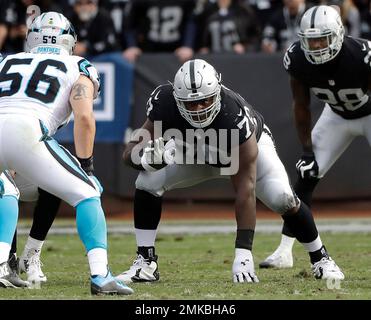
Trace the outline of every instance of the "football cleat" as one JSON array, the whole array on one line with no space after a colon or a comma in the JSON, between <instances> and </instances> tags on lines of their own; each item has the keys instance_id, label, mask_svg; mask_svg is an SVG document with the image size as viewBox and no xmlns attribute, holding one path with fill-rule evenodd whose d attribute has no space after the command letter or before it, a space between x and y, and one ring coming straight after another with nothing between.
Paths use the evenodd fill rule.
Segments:
<instances>
[{"instance_id":1,"label":"football cleat","mask_svg":"<svg viewBox=\"0 0 371 320\"><path fill-rule=\"evenodd\" d=\"M146 259L140 254L138 254L132 265L129 270L125 271L115 278L125 283L138 282L151 282L158 281L160 276L158 270L158 266L157 262L158 256L156 255L150 259Z\"/></svg>"},{"instance_id":2,"label":"football cleat","mask_svg":"<svg viewBox=\"0 0 371 320\"><path fill-rule=\"evenodd\" d=\"M91 294L94 295L129 295L135 292L124 283L115 279L109 270L105 278L99 275L91 276Z\"/></svg>"},{"instance_id":3,"label":"football cleat","mask_svg":"<svg viewBox=\"0 0 371 320\"><path fill-rule=\"evenodd\" d=\"M261 268L278 268L280 269L285 268L289 268L293 267L293 260L292 251L290 250L285 250L278 248L277 248L275 252L274 252L258 265Z\"/></svg>"},{"instance_id":4,"label":"football cleat","mask_svg":"<svg viewBox=\"0 0 371 320\"><path fill-rule=\"evenodd\" d=\"M344 275L340 268L337 265L331 258L332 257L323 257L321 260L311 265L312 271L316 279L325 279L338 280L342 280L344 279Z\"/></svg>"},{"instance_id":5,"label":"football cleat","mask_svg":"<svg viewBox=\"0 0 371 320\"><path fill-rule=\"evenodd\" d=\"M10 270L9 281L17 287L29 287L30 285L30 283L21 279L18 273L19 268L19 264L16 254L11 254L9 260L8 259L8 263Z\"/></svg>"},{"instance_id":6,"label":"football cleat","mask_svg":"<svg viewBox=\"0 0 371 320\"><path fill-rule=\"evenodd\" d=\"M41 268L43 264L40 260L40 250L34 250L36 249L29 251L28 252L28 253L24 255L23 253L21 257L20 256L19 263L19 272L22 273L26 273L28 282L33 283L37 283L46 282L47 278L44 274Z\"/></svg>"},{"instance_id":7,"label":"football cleat","mask_svg":"<svg viewBox=\"0 0 371 320\"><path fill-rule=\"evenodd\" d=\"M24 284L19 282L15 282L13 277L12 275L12 271L8 263L9 262L2 262L4 263L0 264L0 287L5 288L21 288L25 287Z\"/></svg>"}]
</instances>

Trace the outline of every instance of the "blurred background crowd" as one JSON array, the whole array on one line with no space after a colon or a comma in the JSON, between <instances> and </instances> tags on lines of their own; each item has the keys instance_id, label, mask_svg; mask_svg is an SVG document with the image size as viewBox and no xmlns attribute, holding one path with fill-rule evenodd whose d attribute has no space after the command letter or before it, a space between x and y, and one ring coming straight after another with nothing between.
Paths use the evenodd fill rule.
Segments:
<instances>
[{"instance_id":1,"label":"blurred background crowd","mask_svg":"<svg viewBox=\"0 0 371 320\"><path fill-rule=\"evenodd\" d=\"M370 0L230 0L14 0L0 0L0 52L7 54L24 50L24 40L27 29L27 7L34 5L38 6L42 12L53 11L63 13L72 23L79 38L74 54L87 57L119 50L128 61L133 62L144 52L172 52L182 61L188 60L196 53L218 53L233 52L237 54L244 54L261 51L271 53L284 50L297 39L298 26L302 13L311 6L321 4L329 4L338 5L341 9L341 15L349 36L371 39L371 17Z\"/></svg>"}]
</instances>

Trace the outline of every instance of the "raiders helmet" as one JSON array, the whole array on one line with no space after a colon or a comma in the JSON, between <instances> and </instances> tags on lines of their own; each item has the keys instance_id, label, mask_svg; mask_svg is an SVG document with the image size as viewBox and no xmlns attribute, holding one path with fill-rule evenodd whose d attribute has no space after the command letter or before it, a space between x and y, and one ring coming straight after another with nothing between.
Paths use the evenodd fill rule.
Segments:
<instances>
[{"instance_id":1,"label":"raiders helmet","mask_svg":"<svg viewBox=\"0 0 371 320\"><path fill-rule=\"evenodd\" d=\"M173 85L173 93L177 106L182 117L188 121L193 127L202 128L210 125L220 111L221 105L221 77L211 65L202 59L196 59L185 62L176 73ZM191 111L186 108L186 103L207 99L208 98L212 98L212 103L207 107L198 111Z\"/></svg>"},{"instance_id":2,"label":"raiders helmet","mask_svg":"<svg viewBox=\"0 0 371 320\"><path fill-rule=\"evenodd\" d=\"M313 64L323 64L335 58L341 49L344 37L344 28L338 11L334 7L323 5L313 7L306 11L301 20L300 27L300 31L298 34L301 44L301 48L304 52L306 59ZM310 43L316 40L320 40L325 44L318 48L313 48Z\"/></svg>"}]
</instances>

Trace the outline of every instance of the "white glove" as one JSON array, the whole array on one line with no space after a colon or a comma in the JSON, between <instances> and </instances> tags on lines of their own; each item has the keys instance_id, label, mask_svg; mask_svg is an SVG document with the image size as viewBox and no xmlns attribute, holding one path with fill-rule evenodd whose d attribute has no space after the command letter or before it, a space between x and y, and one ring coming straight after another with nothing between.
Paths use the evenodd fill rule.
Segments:
<instances>
[{"instance_id":1,"label":"white glove","mask_svg":"<svg viewBox=\"0 0 371 320\"><path fill-rule=\"evenodd\" d=\"M252 282L260 282L255 274L254 264L252 254L250 250L246 249L236 248L235 251L235 257L234 262L232 267L233 279L233 283Z\"/></svg>"},{"instance_id":2,"label":"white glove","mask_svg":"<svg viewBox=\"0 0 371 320\"><path fill-rule=\"evenodd\" d=\"M141 163L144 169L151 172L161 169L167 165L175 163L175 141L171 138L165 145L164 140L161 136L160 138L154 140L154 141L150 140L147 145L148 146L144 148L144 152L141 158Z\"/></svg>"}]
</instances>

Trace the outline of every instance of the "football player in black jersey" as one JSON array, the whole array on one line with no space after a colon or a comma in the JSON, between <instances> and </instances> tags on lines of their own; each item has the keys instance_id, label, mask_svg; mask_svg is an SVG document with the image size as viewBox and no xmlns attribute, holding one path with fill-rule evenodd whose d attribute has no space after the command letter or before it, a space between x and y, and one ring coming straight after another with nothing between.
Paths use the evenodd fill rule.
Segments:
<instances>
[{"instance_id":1,"label":"football player in black jersey","mask_svg":"<svg viewBox=\"0 0 371 320\"><path fill-rule=\"evenodd\" d=\"M137 244L137 257L132 267L118 276L118 279L126 282L137 281L155 281L159 279L157 260L155 252L155 238L161 215L162 195L168 190L192 186L204 181L217 178L230 178L236 192L235 207L237 230L235 245L235 256L232 268L233 282L258 282L251 253L256 219L256 196L271 209L281 214L283 218L309 253L314 277L321 278L342 279L344 276L328 255L320 239L311 213L307 206L298 199L291 188L286 171L276 152L272 136L262 117L238 94L221 84L221 77L210 64L203 60L197 59L186 62L177 72L173 84L162 85L155 89L148 100L147 109L147 119L139 132L133 138L124 151L124 161L134 168L141 170L136 181L136 190L134 202L134 222ZM139 152L145 144L144 152L141 156Z\"/></svg>"},{"instance_id":2,"label":"football player in black jersey","mask_svg":"<svg viewBox=\"0 0 371 320\"><path fill-rule=\"evenodd\" d=\"M284 57L284 66L289 74L292 94L295 123L300 141L303 148L303 153L296 165L298 179L294 189L299 198L310 206L313 192L316 185L350 144L356 136L364 135L371 144L371 100L367 93L371 85L370 79L371 71L371 43L367 40L352 38L344 35L344 28L338 12L334 6L316 6L306 11L301 21L299 34L300 40L291 45ZM281 268L293 266L292 249L294 238L285 222L282 232L281 244L273 254L260 263L260 267L276 267ZM310 90L319 99L324 103L324 110L311 132Z\"/></svg>"},{"instance_id":3,"label":"football player in black jersey","mask_svg":"<svg viewBox=\"0 0 371 320\"><path fill-rule=\"evenodd\" d=\"M184 62L192 57L195 43L196 29L197 27L195 19L199 11L202 11L204 5L202 0L130 0L125 8L124 22L124 30L123 34L125 38L126 48L123 53L124 58L133 63L143 52L174 52L180 61Z\"/></svg>"}]
</instances>

